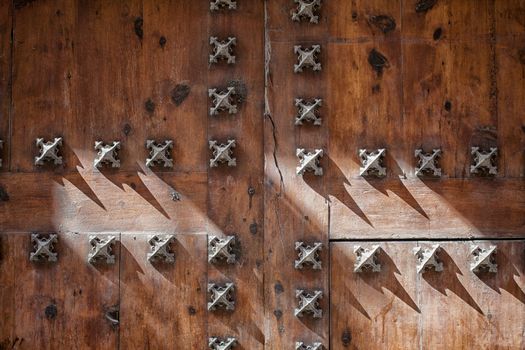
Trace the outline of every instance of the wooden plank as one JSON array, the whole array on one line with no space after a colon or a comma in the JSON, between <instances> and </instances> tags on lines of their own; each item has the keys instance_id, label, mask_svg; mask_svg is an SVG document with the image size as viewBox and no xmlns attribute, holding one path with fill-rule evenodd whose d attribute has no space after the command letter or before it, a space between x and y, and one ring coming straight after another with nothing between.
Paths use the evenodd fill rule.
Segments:
<instances>
[{"instance_id":1,"label":"wooden plank","mask_svg":"<svg viewBox=\"0 0 525 350\"><path fill-rule=\"evenodd\" d=\"M127 147L132 150L130 156L143 164L146 155L144 145L146 139L155 139L160 142L169 139L174 140L174 171L207 171L207 145L206 141L207 101L206 89L208 58L208 39L205 23L209 12L205 3L197 1L186 2L178 1L163 1L159 2L145 1L142 8L143 28L143 37L140 41L140 77L137 82L140 87L137 97L140 103L137 110L129 117L132 130L129 136L130 141ZM155 168L155 171L162 171L162 168Z\"/></svg>"},{"instance_id":2,"label":"wooden plank","mask_svg":"<svg viewBox=\"0 0 525 350\"><path fill-rule=\"evenodd\" d=\"M265 169L265 276L264 285L265 291L266 347L272 349L293 349L296 342L304 342L305 346L319 341L328 349L329 294L328 281L329 262L328 257L328 204L325 196L327 184L326 177L330 170L331 164L327 155L328 147L328 129L335 102L327 91L327 75L333 62L329 57L327 41L328 25L328 14L323 8L318 24L292 22L290 13L294 5L267 1L268 14L266 52L269 63L267 70L267 103L266 107L264 149L266 162ZM319 111L323 121L321 126L308 125L296 126L294 121L298 109L294 106L295 98L311 99L322 98L323 104ZM322 72L315 73L306 68L303 73L294 74L294 66L297 62L297 56L294 52L294 45L302 45L305 49L317 44L321 45L320 61L322 65ZM308 151L323 149L325 154L320 163L325 175L317 177L310 172L298 177L295 170L299 163L296 153L296 148L304 148ZM294 262L299 258L294 244L301 241L308 245L320 242L324 245L319 258L322 262L322 270L314 270L307 266L300 270L294 268ZM318 303L324 315L319 320L307 314L302 317L296 317L293 310L299 306L296 290L304 290L309 294L318 289L324 294Z\"/></svg>"},{"instance_id":3,"label":"wooden plank","mask_svg":"<svg viewBox=\"0 0 525 350\"><path fill-rule=\"evenodd\" d=\"M127 232L121 235L122 250L120 276L120 348L148 348L161 349L174 348L203 349L207 347L206 330L206 305L207 235L195 235L177 234L175 240L169 247L175 255L174 265L160 262L150 263L147 259L150 235L139 232ZM165 234L158 231L159 236Z\"/></svg>"},{"instance_id":4,"label":"wooden plank","mask_svg":"<svg viewBox=\"0 0 525 350\"><path fill-rule=\"evenodd\" d=\"M10 140L11 102L12 56L12 46L11 37L13 21L12 10L12 1L1 1L0 4L0 140L4 141L0 149L0 157L3 161L0 171L7 171L9 168L10 156L9 158Z\"/></svg>"},{"instance_id":5,"label":"wooden plank","mask_svg":"<svg viewBox=\"0 0 525 350\"><path fill-rule=\"evenodd\" d=\"M19 344L20 339L15 337L15 317L16 311L14 304L16 292L15 285L17 260L15 256L17 244L17 240L27 238L24 236L1 233L0 236L0 349L14 348Z\"/></svg>"},{"instance_id":6,"label":"wooden plank","mask_svg":"<svg viewBox=\"0 0 525 350\"><path fill-rule=\"evenodd\" d=\"M442 250L440 257L444 265L444 271L440 273L434 272L424 273L420 280L421 316L422 348L472 348L521 349L525 346L523 335L525 330L525 280L524 276L525 266L525 243L521 241L511 242L495 241L483 242L452 242L440 243ZM486 272L476 275L469 270L471 260L470 247L472 243L478 244L483 248L493 244L497 244L496 262L499 268L496 274Z\"/></svg>"},{"instance_id":7,"label":"wooden plank","mask_svg":"<svg viewBox=\"0 0 525 350\"><path fill-rule=\"evenodd\" d=\"M201 9L208 14L208 37L215 36L222 41L233 35L238 40L234 50L236 62L233 66L223 62L208 65L208 88L224 89L231 84L236 88L235 102L238 110L236 114L222 113L216 116L208 116L208 108L206 112L208 124L207 131L208 140L217 140L222 143L235 138L236 144L233 155L236 159L236 167L229 167L225 164L208 169L208 235L234 235L236 241L234 249L238 259L235 264L218 263L208 265L208 283L234 283L235 310L231 312L222 310L208 311L208 337L235 337L237 341L236 349L263 349L265 340L264 328L262 251L263 247L263 188L262 123L264 86L263 73L264 66L263 39L264 11L262 2L238 2L237 11L222 10L210 14L208 6ZM211 46L207 46L206 60L211 52ZM208 149L206 159L211 158L211 153ZM211 107L211 102L208 98L207 107Z\"/></svg>"},{"instance_id":8,"label":"wooden plank","mask_svg":"<svg viewBox=\"0 0 525 350\"><path fill-rule=\"evenodd\" d=\"M114 250L117 262L113 265L91 265L87 263L87 256L90 249L88 241L89 234L65 233L59 235L59 241L57 245L58 263L34 263L29 261L29 253L32 249L29 234L18 234L12 251L15 255L17 273L14 286L17 290L25 292L16 294L14 304L16 310L14 339L19 338L19 347L51 349L64 348L87 348L116 349L118 345L118 328L114 328L105 317L106 313L114 308L118 311L119 293L119 243L116 244ZM111 233L118 239L119 234Z\"/></svg>"},{"instance_id":9,"label":"wooden plank","mask_svg":"<svg viewBox=\"0 0 525 350\"><path fill-rule=\"evenodd\" d=\"M419 327L420 316L418 286L418 279L414 265L414 257L411 251L414 244L410 242L357 242L332 243L330 251L331 267L330 287L331 291L330 309L331 325L331 349L361 349L366 348L381 349L420 349L420 331ZM381 266L381 271L377 273L366 270L360 273L353 272L356 257L353 247L358 246L368 250L377 243L381 248L377 256L377 261Z\"/></svg>"},{"instance_id":10,"label":"wooden plank","mask_svg":"<svg viewBox=\"0 0 525 350\"><path fill-rule=\"evenodd\" d=\"M64 137L64 145L61 150L64 160L64 164L55 168L54 166L43 166L38 170L53 169L73 169L76 165L74 151L75 144L68 130L80 130L79 125L83 119L75 116L74 106L76 102L73 86L76 80L74 62L76 3L69 1L56 1L52 2L16 2L14 13L13 63L12 112L12 137L10 149L12 171L33 171L37 169L34 163L34 158L38 153L38 148L35 143L36 138L43 137L48 141L59 136ZM86 136L81 130L80 135Z\"/></svg>"},{"instance_id":11,"label":"wooden plank","mask_svg":"<svg viewBox=\"0 0 525 350\"><path fill-rule=\"evenodd\" d=\"M332 239L382 238L447 237L451 238L482 237L522 237L525 230L523 218L525 214L525 187L522 180L498 180L474 179L466 180L454 179L434 181L422 181L418 179L406 179L384 181L380 186L374 186L365 180L351 180L332 197L330 230ZM489 207L486 203L499 203Z\"/></svg>"},{"instance_id":12,"label":"wooden plank","mask_svg":"<svg viewBox=\"0 0 525 350\"><path fill-rule=\"evenodd\" d=\"M120 172L107 178L102 173L79 169L80 173L61 176L47 173L7 174L1 176L0 183L9 197L8 201L0 202L0 226L2 231L50 231L54 230L83 232L87 228L91 231L130 231L139 230L151 232L205 232L207 219L206 214L207 178L206 173L154 173L150 171L145 174L132 172Z\"/></svg>"}]
</instances>

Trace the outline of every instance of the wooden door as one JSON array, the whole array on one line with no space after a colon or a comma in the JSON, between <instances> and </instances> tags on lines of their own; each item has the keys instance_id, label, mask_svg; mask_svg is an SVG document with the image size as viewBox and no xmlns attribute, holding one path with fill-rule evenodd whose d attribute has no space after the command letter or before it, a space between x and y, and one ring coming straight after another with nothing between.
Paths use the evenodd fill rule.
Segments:
<instances>
[{"instance_id":1,"label":"wooden door","mask_svg":"<svg viewBox=\"0 0 525 350\"><path fill-rule=\"evenodd\" d=\"M319 0L316 7L317 0L146 0L116 1L54 0L23 1L0 0L0 329L0 348L50 348L251 349L522 348L524 319L525 161L525 2L521 0ZM115 235L115 264L98 266L88 263L89 235ZM31 234L57 234L58 261L39 264L30 261ZM413 248L440 244L444 272L417 274ZM498 273L481 275L470 271L472 243L484 248L497 246ZM354 272L356 244L366 249L378 244L381 271ZM34 164L41 151L37 139L51 140L61 137L61 163ZM176 256L173 263L150 263L151 238L172 236L167 249ZM418 148L429 154L439 151L440 176L418 176ZM362 176L363 158L383 148L384 176ZM95 141L110 145L119 141L118 160L97 168ZM152 152L150 139L159 145L171 140L172 168L161 162L146 166ZM489 165L498 167L495 174L476 174L473 146L483 153L498 148ZM216 239L231 239L224 255L213 258ZM236 141L231 153L218 159L215 146ZM226 303L213 303L219 290L231 287ZM230 90L236 92L223 105L215 94Z\"/></svg>"}]
</instances>

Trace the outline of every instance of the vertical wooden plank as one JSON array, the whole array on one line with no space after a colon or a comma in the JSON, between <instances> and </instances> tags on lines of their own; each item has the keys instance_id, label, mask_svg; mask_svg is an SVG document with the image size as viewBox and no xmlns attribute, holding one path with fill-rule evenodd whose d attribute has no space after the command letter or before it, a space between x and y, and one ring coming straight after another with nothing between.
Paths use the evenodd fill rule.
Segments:
<instances>
[{"instance_id":1,"label":"vertical wooden plank","mask_svg":"<svg viewBox=\"0 0 525 350\"><path fill-rule=\"evenodd\" d=\"M170 138L175 141L172 153L174 157L174 171L206 171L207 144L203 141L206 139L207 105L206 89L208 58L208 44L207 29L205 24L208 14L206 1L163 1L159 2L145 1L143 7L143 37L141 41L141 63L139 83L140 106L130 121L132 129L130 136L134 139L128 147L133 147L133 154L139 164L144 164L147 153L144 146L146 139L156 139L158 143ZM162 168L155 168L156 172Z\"/></svg>"},{"instance_id":2,"label":"vertical wooden plank","mask_svg":"<svg viewBox=\"0 0 525 350\"><path fill-rule=\"evenodd\" d=\"M414 257L411 252L414 243L404 242L344 242L346 243L331 243L331 276L330 280L331 296L330 304L331 312L331 349L361 349L365 348L376 349L421 349L419 326L420 314L416 271L414 267ZM381 266L381 271L376 273L368 270L358 273L353 271L356 258L353 247L358 246L369 250L373 245L379 245L381 249L377 255L377 261Z\"/></svg>"},{"instance_id":3,"label":"vertical wooden plank","mask_svg":"<svg viewBox=\"0 0 525 350\"><path fill-rule=\"evenodd\" d=\"M94 141L99 140L109 143L118 139L121 143L119 154L121 161L120 170L139 170L138 163L143 162L146 154L145 141L141 135L134 136L134 130L144 127L135 120L143 120L144 103L141 99L141 79L145 79L141 72L143 59L142 40L143 34L142 0L124 1L94 1L78 0L77 9L75 55L76 74L74 87L75 115L80 118L79 123L70 133L69 142L74 149L80 163L84 168L92 169L95 154ZM114 170L104 169L101 171L110 178Z\"/></svg>"},{"instance_id":4,"label":"vertical wooden plank","mask_svg":"<svg viewBox=\"0 0 525 350\"><path fill-rule=\"evenodd\" d=\"M29 261L29 254L32 248L29 234L22 234L13 248L16 252L17 270L15 285L16 290L25 292L16 294L14 305L16 309L14 339L19 338L24 345L30 348L52 349L63 348L87 348L116 349L118 345L118 327L113 327L105 316L114 309L118 314L119 286L119 246L118 241L114 248L116 264L112 265L91 265L86 262L90 247L88 242L89 234L61 233L57 245L58 259L57 263L35 263ZM119 234L110 233L118 239Z\"/></svg>"},{"instance_id":5,"label":"vertical wooden plank","mask_svg":"<svg viewBox=\"0 0 525 350\"><path fill-rule=\"evenodd\" d=\"M76 2L66 1L40 2L15 2L14 17L13 57L12 116L12 137L10 149L12 171L32 171L37 169L34 164L34 158L38 153L38 148L35 143L36 137L43 137L48 141L59 136L64 137L64 145L61 150L64 164L57 166L43 166L38 169L75 169L73 146L69 130L79 129L74 112L75 99L73 86L76 79L74 69L74 57Z\"/></svg>"},{"instance_id":6,"label":"vertical wooden plank","mask_svg":"<svg viewBox=\"0 0 525 350\"><path fill-rule=\"evenodd\" d=\"M438 256L445 266L442 272L427 271L420 279L422 344L422 348L471 348L522 349L524 345L525 317L525 281L524 277L525 259L525 243L521 241L508 242L498 241L481 241L477 242L452 242L440 243L442 250ZM471 256L470 251L471 244L478 244L483 248L493 244L497 245L496 261L498 269L496 274L485 272L476 275L470 271Z\"/></svg>"},{"instance_id":7,"label":"vertical wooden plank","mask_svg":"<svg viewBox=\"0 0 525 350\"><path fill-rule=\"evenodd\" d=\"M207 245L206 235L192 235L178 234L170 249L175 255L175 262L171 264L160 262L150 263L147 259L150 245L148 241L151 236L142 232L134 233L122 233L120 284L120 348L140 348L144 347L156 349L179 348L202 349L207 347L206 330L206 295Z\"/></svg>"},{"instance_id":8,"label":"vertical wooden plank","mask_svg":"<svg viewBox=\"0 0 525 350\"><path fill-rule=\"evenodd\" d=\"M265 289L266 347L270 349L293 349L296 342L303 342L306 346L318 341L329 348L329 296L328 279L329 271L328 250L328 212L326 176L331 165L328 144L328 129L334 103L326 89L328 76L332 65L327 39L329 17L323 7L318 24L292 22L291 13L295 8L295 3L267 1L266 42L267 69L266 74L265 149L265 277ZM296 108L294 104L296 98L308 99L323 98L323 104L319 111L322 121L321 127L307 124L295 126ZM322 270L313 270L309 265L300 270L293 267L299 253L295 250L295 242L304 242L307 246L321 241L323 246L320 256ZM300 164L295 152L299 147L309 151L322 148L325 156L319 161L325 175L316 176L308 172L301 176L296 175L296 167ZM301 45L305 48L321 44L319 59L323 69L319 72L312 72L308 67L301 73L294 73L294 66L297 62L297 56L294 52L294 45ZM307 314L301 317L296 317L293 310L299 306L296 290L303 290L308 293L320 290L324 296L318 301L323 313L322 318L313 318Z\"/></svg>"},{"instance_id":9,"label":"vertical wooden plank","mask_svg":"<svg viewBox=\"0 0 525 350\"><path fill-rule=\"evenodd\" d=\"M222 113L216 116L208 116L207 139L199 140L207 145L208 140L217 140L221 143L233 138L237 141L233 155L236 159L237 167L229 167L225 164L208 169L208 235L235 235L237 260L235 264L209 264L208 282L222 284L229 282L235 283L235 310L231 312L219 310L208 312L208 336L235 337L238 342L236 349L263 349L265 340L264 332L262 251L263 247L263 166L262 125L264 86L263 75L264 65L263 40L264 10L262 1L247 2L238 0L236 11L222 10L209 13L209 2L203 2L201 11L208 13L208 36L215 36L224 41L230 36L235 36L238 40L235 48L236 64L228 65L224 62L209 65L208 74L208 88L224 89L230 84L234 84L237 94L234 99L238 110L236 114ZM208 150L205 160L208 164L212 152ZM207 95L207 89L199 92L199 94ZM207 107L211 107L211 101L207 100ZM211 46L207 46L208 53L211 53Z\"/></svg>"},{"instance_id":10,"label":"vertical wooden plank","mask_svg":"<svg viewBox=\"0 0 525 350\"><path fill-rule=\"evenodd\" d=\"M2 232L0 235L0 349L15 348L21 339L14 338L15 326L15 317L16 311L14 303L16 293L15 284L17 260L16 255L17 240L27 238L23 235L18 235Z\"/></svg>"},{"instance_id":11,"label":"vertical wooden plank","mask_svg":"<svg viewBox=\"0 0 525 350\"><path fill-rule=\"evenodd\" d=\"M3 159L0 169L0 171L7 171L9 168L10 156L9 158L10 140L11 100L12 58L12 43L11 39L13 19L12 12L12 1L4 0L0 2L0 140L4 141L0 148L0 159Z\"/></svg>"},{"instance_id":12,"label":"vertical wooden plank","mask_svg":"<svg viewBox=\"0 0 525 350\"><path fill-rule=\"evenodd\" d=\"M500 136L500 171L508 177L523 177L525 173L525 133L525 116L523 112L525 104L525 27L523 18L525 18L525 1L521 0L513 1L495 1L495 27L496 36L495 55L497 62L498 112L498 121Z\"/></svg>"}]
</instances>

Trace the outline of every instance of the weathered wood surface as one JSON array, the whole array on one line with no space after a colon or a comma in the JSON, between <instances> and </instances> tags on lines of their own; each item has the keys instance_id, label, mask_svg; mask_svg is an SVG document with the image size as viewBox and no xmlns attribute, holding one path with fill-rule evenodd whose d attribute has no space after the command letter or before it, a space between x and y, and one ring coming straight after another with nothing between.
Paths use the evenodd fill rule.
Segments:
<instances>
[{"instance_id":1,"label":"weathered wood surface","mask_svg":"<svg viewBox=\"0 0 525 350\"><path fill-rule=\"evenodd\" d=\"M207 347L206 326L206 308L207 240L205 235L197 235L177 234L170 248L175 255L175 262L171 264L160 262L151 263L147 259L147 255L150 251L148 241L151 235L145 235L141 232L127 233L121 235L120 285L120 321L119 344L122 349L142 348L159 349L181 348L192 349L203 349ZM158 233L161 237L165 233Z\"/></svg>"},{"instance_id":2,"label":"weathered wood surface","mask_svg":"<svg viewBox=\"0 0 525 350\"><path fill-rule=\"evenodd\" d=\"M3 142L3 147L0 145L0 159L3 159L0 171L7 171L9 168L10 131L11 109L11 84L12 72L11 67L12 63L11 50L11 37L13 16L11 16L12 6L12 2L4 0L0 2L0 138Z\"/></svg>"},{"instance_id":3,"label":"weathered wood surface","mask_svg":"<svg viewBox=\"0 0 525 350\"><path fill-rule=\"evenodd\" d=\"M114 328L105 316L108 311L118 310L119 296L119 243L116 244L114 250L117 262L113 265L91 265L87 263L87 256L89 251L88 234L82 233L68 233L60 234L57 246L58 258L57 263L34 263L29 260L29 253L33 250L29 234L21 233L5 234L1 235L2 245L2 259L0 275L3 280L0 287L2 298L6 308L2 310L2 315L7 317L0 328L0 347L8 349L34 349L85 348L118 349L118 328ZM108 233L119 238L119 233Z\"/></svg>"},{"instance_id":4,"label":"weathered wood surface","mask_svg":"<svg viewBox=\"0 0 525 350\"><path fill-rule=\"evenodd\" d=\"M263 2L259 1L251 2L239 1L236 11L223 10L212 13L208 18L208 37L215 36L224 41L231 36L238 38L234 51L236 61L235 65L229 65L223 62L208 65L208 88L217 88L221 90L233 85L237 92L233 100L237 105L237 114L223 112L215 116L207 116L207 140L216 140L223 144L230 139L236 139L236 146L233 152L237 164L234 168L223 164L208 170L207 227L208 234L217 236L234 235L236 240L234 249L237 259L236 264L218 263L209 265L208 282L222 284L229 282L235 283L235 311L216 310L208 313L208 336L234 337L238 340L235 349L263 349L265 345L262 254L264 233L263 218L263 132L262 123L264 87L264 56L263 52L264 28L264 13ZM205 156L206 163L212 157L210 149ZM206 52L211 52L211 46L207 45ZM205 106L212 106L209 98ZM203 90L200 94L207 94L207 90Z\"/></svg>"},{"instance_id":5,"label":"weathered wood surface","mask_svg":"<svg viewBox=\"0 0 525 350\"><path fill-rule=\"evenodd\" d=\"M411 249L416 246L428 246L430 242L357 242L333 243L331 247L331 349L387 348L392 349L447 348L452 349L474 348L509 349L523 349L523 333L525 329L525 281L524 277L525 261L525 242L518 241L431 242L440 244L443 249L439 256L444 265L444 272L426 272L422 275L416 274L416 260ZM474 243L484 247L493 244L497 245L496 261L499 270L496 274L488 273L475 274L470 271L470 246ZM355 259L354 244L369 248L373 244L379 244L382 249L377 257L382 269L379 273L353 273Z\"/></svg>"}]
</instances>

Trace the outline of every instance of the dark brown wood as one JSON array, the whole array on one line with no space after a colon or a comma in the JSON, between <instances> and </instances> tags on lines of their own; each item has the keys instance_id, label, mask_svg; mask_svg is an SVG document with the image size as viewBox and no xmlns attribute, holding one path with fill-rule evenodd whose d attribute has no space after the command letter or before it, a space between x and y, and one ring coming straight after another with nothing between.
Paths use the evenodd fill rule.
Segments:
<instances>
[{"instance_id":1,"label":"dark brown wood","mask_svg":"<svg viewBox=\"0 0 525 350\"><path fill-rule=\"evenodd\" d=\"M171 264L159 262L151 263L146 259L149 248L148 240L151 235L146 235L141 232L121 234L120 305L120 348L142 348L163 349L174 348L203 349L207 347L206 330L206 308L204 303L206 296L207 244L206 235L193 235L177 234L175 240L170 246L175 256L175 263Z\"/></svg>"},{"instance_id":2,"label":"dark brown wood","mask_svg":"<svg viewBox=\"0 0 525 350\"><path fill-rule=\"evenodd\" d=\"M208 235L236 235L235 253L238 258L235 264L209 264L208 275L208 282L221 284L229 282L235 283L235 310L231 312L220 310L208 313L208 336L236 337L238 344L234 349L263 349L265 345L264 316L262 252L264 232L263 215L263 169L264 161L262 143L263 134L262 123L264 87L264 56L263 51L264 29L264 10L262 1L248 2L238 1L237 11L223 10L210 14L208 18L208 36L217 36L221 41L232 35L238 39L234 50L236 58L236 65L228 65L224 62L208 65L208 88L225 89L228 85L236 87L235 102L239 108L236 114L221 113L216 116L209 116L208 108L205 113L207 120L207 140L202 140L207 144L208 140L218 140L221 144L230 139L235 139L237 144L232 155L236 158L237 167L229 167L225 164L208 169L208 199L207 203ZM211 151L207 150L204 161L209 164ZM206 59L211 51L211 46L206 45ZM207 96L207 88L197 93ZM212 102L208 99L205 105L209 108ZM209 6L203 6L202 11L209 11Z\"/></svg>"},{"instance_id":3,"label":"dark brown wood","mask_svg":"<svg viewBox=\"0 0 525 350\"><path fill-rule=\"evenodd\" d=\"M11 38L13 17L11 16L12 10L12 2L5 0L0 2L0 138L3 142L3 146L0 150L0 159L3 159L0 171L8 171L10 158L9 156L10 134L11 106L11 81L12 77L11 73L12 63L12 45Z\"/></svg>"}]
</instances>

